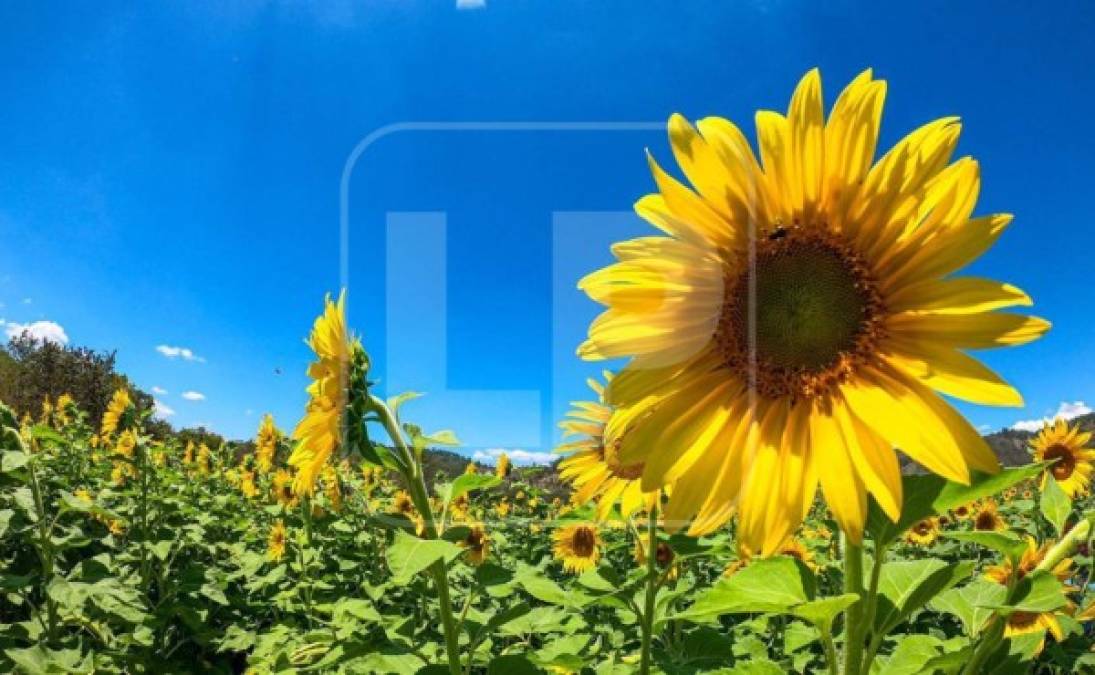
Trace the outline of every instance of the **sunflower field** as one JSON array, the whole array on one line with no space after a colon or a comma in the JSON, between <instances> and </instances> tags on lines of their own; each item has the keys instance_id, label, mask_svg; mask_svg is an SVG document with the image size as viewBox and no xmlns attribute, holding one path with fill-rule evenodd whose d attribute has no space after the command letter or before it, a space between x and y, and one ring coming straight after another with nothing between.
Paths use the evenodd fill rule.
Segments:
<instances>
[{"instance_id":1,"label":"sunflower field","mask_svg":"<svg viewBox=\"0 0 1095 675\"><path fill-rule=\"evenodd\" d=\"M661 233L615 245L617 262L577 282L604 309L577 353L587 360L626 359L624 366L589 381L590 396L565 415L556 471L568 490L547 490L502 456L494 467L471 462L460 475L426 475L429 449L460 444L454 431L427 432L410 420L417 394L378 396L366 347L347 325L346 293L326 300L309 336L308 403L291 430L265 415L250 445L159 440L147 431L151 415L119 388L101 418L93 420L67 395L45 400L35 414L0 406L0 670L24 673L642 673L824 673L858 675L1095 672L1091 433L1061 418L1047 423L1029 444L1030 464L1003 468L983 438L941 395L987 405L1020 405L1020 394L967 352L1030 343L1051 327L1038 317L997 311L1033 302L1014 285L953 274L986 251L1011 219L1006 214L973 217L980 177L974 159L951 160L960 127L951 117L924 125L874 161L885 83L864 72L840 94L826 118L819 74L812 70L795 89L787 114L757 114L759 161L742 132L726 119L669 119L673 155L691 188L650 161L658 191L639 200L635 209Z\"/></svg>"}]
</instances>

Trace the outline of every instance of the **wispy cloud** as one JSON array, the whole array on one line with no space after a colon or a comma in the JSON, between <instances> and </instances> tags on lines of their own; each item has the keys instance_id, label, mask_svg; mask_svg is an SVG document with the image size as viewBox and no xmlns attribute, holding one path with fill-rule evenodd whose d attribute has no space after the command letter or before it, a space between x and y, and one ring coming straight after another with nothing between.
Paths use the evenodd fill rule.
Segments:
<instances>
[{"instance_id":1,"label":"wispy cloud","mask_svg":"<svg viewBox=\"0 0 1095 675\"><path fill-rule=\"evenodd\" d=\"M165 345L159 345L154 349L168 359L181 359L186 361L201 362L205 362L204 358L196 354L190 349L185 347Z\"/></svg>"},{"instance_id":2,"label":"wispy cloud","mask_svg":"<svg viewBox=\"0 0 1095 675\"><path fill-rule=\"evenodd\" d=\"M550 452L539 452L520 449L493 448L474 452L473 457L476 461L487 463L495 463L504 452L515 465L542 465L549 464L558 459L558 455Z\"/></svg>"},{"instance_id":3,"label":"wispy cloud","mask_svg":"<svg viewBox=\"0 0 1095 675\"><path fill-rule=\"evenodd\" d=\"M1061 402L1054 414L1040 419L1021 420L1012 425L1011 429L1034 432L1039 431L1044 425L1058 418L1070 419L1093 412L1093 409L1087 405L1084 401L1076 401L1070 402Z\"/></svg>"},{"instance_id":4,"label":"wispy cloud","mask_svg":"<svg viewBox=\"0 0 1095 675\"><path fill-rule=\"evenodd\" d=\"M164 395L168 394L168 391L158 386L152 386L151 389L152 393L158 395Z\"/></svg>"},{"instance_id":5,"label":"wispy cloud","mask_svg":"<svg viewBox=\"0 0 1095 675\"><path fill-rule=\"evenodd\" d=\"M158 399L154 399L153 411L153 415L155 418L163 420L176 414L176 411L168 406Z\"/></svg>"},{"instance_id":6,"label":"wispy cloud","mask_svg":"<svg viewBox=\"0 0 1095 675\"><path fill-rule=\"evenodd\" d=\"M17 337L25 332L35 339L61 345L67 344L69 339L63 327L56 322L45 320L36 321L31 323L4 322L0 319L0 323L4 328L5 333L9 339Z\"/></svg>"},{"instance_id":7,"label":"wispy cloud","mask_svg":"<svg viewBox=\"0 0 1095 675\"><path fill-rule=\"evenodd\" d=\"M182 393L181 395L183 399L190 401L202 401L206 399L205 395L196 391L190 390Z\"/></svg>"}]
</instances>

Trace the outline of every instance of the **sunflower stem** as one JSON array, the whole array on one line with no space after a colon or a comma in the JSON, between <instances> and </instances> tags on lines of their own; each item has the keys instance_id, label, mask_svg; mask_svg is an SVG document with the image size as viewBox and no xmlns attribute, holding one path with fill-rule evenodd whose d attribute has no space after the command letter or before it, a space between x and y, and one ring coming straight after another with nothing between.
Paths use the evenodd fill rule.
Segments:
<instances>
[{"instance_id":1,"label":"sunflower stem","mask_svg":"<svg viewBox=\"0 0 1095 675\"><path fill-rule=\"evenodd\" d=\"M641 638L642 642L640 675L648 675L651 667L651 650L658 579L656 566L657 540L657 506L652 506L649 511L649 515L647 531L646 570L646 590L645 605L641 620Z\"/></svg>"},{"instance_id":2,"label":"sunflower stem","mask_svg":"<svg viewBox=\"0 0 1095 675\"><path fill-rule=\"evenodd\" d=\"M866 608L864 615L864 634L870 631L870 639L861 666L861 672L870 672L871 665L885 637L881 632L876 632L874 628L878 602L878 592L880 581L880 577L886 553L886 547L876 545L872 566L871 577L867 591Z\"/></svg>"},{"instance_id":3,"label":"sunflower stem","mask_svg":"<svg viewBox=\"0 0 1095 675\"><path fill-rule=\"evenodd\" d=\"M845 620L844 675L859 675L863 652L864 608L865 604L863 596L863 555L862 547L848 540L845 533L844 570L844 592L858 595L859 599L845 611Z\"/></svg>"},{"instance_id":4,"label":"sunflower stem","mask_svg":"<svg viewBox=\"0 0 1095 675\"><path fill-rule=\"evenodd\" d=\"M431 509L424 474L417 454L408 447L395 415L384 401L375 396L370 396L371 407L376 411L389 437L399 450L401 458L400 469L414 504L423 520L425 536L430 539L438 539L439 531ZM446 655L451 675L462 675L460 657L458 631L452 607L445 563L442 558L429 565L428 571L434 582L438 598L446 647Z\"/></svg>"}]
</instances>

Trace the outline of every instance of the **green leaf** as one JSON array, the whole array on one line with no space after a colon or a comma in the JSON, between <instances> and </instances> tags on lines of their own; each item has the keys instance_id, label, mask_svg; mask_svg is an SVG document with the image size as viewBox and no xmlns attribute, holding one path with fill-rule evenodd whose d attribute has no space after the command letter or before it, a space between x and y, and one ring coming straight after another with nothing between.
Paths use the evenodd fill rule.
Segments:
<instances>
[{"instance_id":1,"label":"green leaf","mask_svg":"<svg viewBox=\"0 0 1095 675\"><path fill-rule=\"evenodd\" d=\"M438 560L449 562L460 555L461 549L453 543L442 540L429 540L417 538L397 529L393 543L387 550L387 560L392 573L392 582L398 584L404 584L417 574Z\"/></svg>"},{"instance_id":2,"label":"green leaf","mask_svg":"<svg viewBox=\"0 0 1095 675\"><path fill-rule=\"evenodd\" d=\"M1024 480L1040 473L1045 468L1045 463L1004 469L994 475L971 472L971 482L968 486L952 482L933 474L902 476L904 500L901 515L897 523L892 522L878 507L876 503L871 502L867 528L878 545L885 545L894 541L915 523L932 515L942 514L961 505L996 494Z\"/></svg>"},{"instance_id":3,"label":"green leaf","mask_svg":"<svg viewBox=\"0 0 1095 675\"><path fill-rule=\"evenodd\" d=\"M423 393L412 391L408 391L388 398L386 403L392 413L398 415L398 410L404 403L424 396Z\"/></svg>"},{"instance_id":4,"label":"green leaf","mask_svg":"<svg viewBox=\"0 0 1095 675\"><path fill-rule=\"evenodd\" d=\"M30 456L23 452L18 450L10 450L0 453L0 473L6 473L14 471L25 466L29 462Z\"/></svg>"},{"instance_id":5,"label":"green leaf","mask_svg":"<svg viewBox=\"0 0 1095 675\"><path fill-rule=\"evenodd\" d=\"M1055 478L1047 475L1041 495L1040 506L1041 512L1054 527L1060 537L1062 536L1065 523L1072 510L1072 502L1060 486Z\"/></svg>"},{"instance_id":6,"label":"green leaf","mask_svg":"<svg viewBox=\"0 0 1095 675\"><path fill-rule=\"evenodd\" d=\"M798 605L791 610L792 614L812 624L824 632L830 632L835 618L846 609L857 602L860 597L856 594L844 594L839 596L820 598Z\"/></svg>"},{"instance_id":7,"label":"green leaf","mask_svg":"<svg viewBox=\"0 0 1095 675\"><path fill-rule=\"evenodd\" d=\"M497 656L489 662L487 671L488 675L539 675L544 672L524 656L515 654Z\"/></svg>"},{"instance_id":8,"label":"green leaf","mask_svg":"<svg viewBox=\"0 0 1095 675\"><path fill-rule=\"evenodd\" d=\"M1054 575L1046 571L1037 571L1020 580L1016 586L1009 602L1004 605L996 605L992 607L1006 614L1018 611L1034 613L1047 612L1059 609L1068 604L1068 600L1064 593L1064 588Z\"/></svg>"},{"instance_id":9,"label":"green leaf","mask_svg":"<svg viewBox=\"0 0 1095 675\"><path fill-rule=\"evenodd\" d=\"M993 612L989 607L997 605L1005 601L1007 593L1006 587L983 578L979 578L960 588L952 588L938 595L930 601L930 607L936 611L952 614L957 617L963 625L967 636L976 637Z\"/></svg>"},{"instance_id":10,"label":"green leaf","mask_svg":"<svg viewBox=\"0 0 1095 675\"><path fill-rule=\"evenodd\" d=\"M958 531L944 533L944 536L959 541L973 543L999 552L1009 559L1016 559L1026 547L1024 540L1014 533L1009 531L1000 532L982 531Z\"/></svg>"},{"instance_id":11,"label":"green leaf","mask_svg":"<svg viewBox=\"0 0 1095 675\"><path fill-rule=\"evenodd\" d=\"M541 570L523 564L519 564L515 579L526 591L535 598L550 604L572 607L579 607L589 603L590 597L586 594L574 589L565 590L555 582L545 576Z\"/></svg>"},{"instance_id":12,"label":"green leaf","mask_svg":"<svg viewBox=\"0 0 1095 675\"><path fill-rule=\"evenodd\" d=\"M770 613L789 613L795 608L811 600L815 594L815 581L811 573L801 562L787 556L779 556L754 562L727 578L722 578L712 587L698 596L694 604L674 617L697 622L710 621L724 614L761 612Z\"/></svg>"},{"instance_id":13,"label":"green leaf","mask_svg":"<svg viewBox=\"0 0 1095 675\"><path fill-rule=\"evenodd\" d=\"M91 653L83 657L78 649L52 650L39 645L22 649L5 649L6 656L14 662L21 672L27 675L41 675L57 673L91 673L93 669Z\"/></svg>"},{"instance_id":14,"label":"green leaf","mask_svg":"<svg viewBox=\"0 0 1095 675\"><path fill-rule=\"evenodd\" d=\"M54 429L46 425L39 424L31 427L31 434L34 439L47 444L64 446L67 442L65 438Z\"/></svg>"},{"instance_id":15,"label":"green leaf","mask_svg":"<svg viewBox=\"0 0 1095 675\"><path fill-rule=\"evenodd\" d=\"M465 494L474 490L487 489L494 487L500 483L501 479L492 474L462 474L451 483L440 484L435 487L435 491L445 505Z\"/></svg>"},{"instance_id":16,"label":"green leaf","mask_svg":"<svg viewBox=\"0 0 1095 675\"><path fill-rule=\"evenodd\" d=\"M927 672L924 667L927 663L941 654L943 650L943 642L937 638L929 635L911 634L901 638L891 656L882 663L876 675L917 675Z\"/></svg>"},{"instance_id":17,"label":"green leaf","mask_svg":"<svg viewBox=\"0 0 1095 675\"><path fill-rule=\"evenodd\" d=\"M749 661L743 664L737 665L729 672L733 675L785 675L785 669L778 664L766 658L749 659Z\"/></svg>"},{"instance_id":18,"label":"green leaf","mask_svg":"<svg viewBox=\"0 0 1095 675\"><path fill-rule=\"evenodd\" d=\"M974 563L969 561L952 564L934 559L890 562L883 566L879 582L879 594L875 622L876 630L885 635L935 596L970 576L974 568Z\"/></svg>"}]
</instances>

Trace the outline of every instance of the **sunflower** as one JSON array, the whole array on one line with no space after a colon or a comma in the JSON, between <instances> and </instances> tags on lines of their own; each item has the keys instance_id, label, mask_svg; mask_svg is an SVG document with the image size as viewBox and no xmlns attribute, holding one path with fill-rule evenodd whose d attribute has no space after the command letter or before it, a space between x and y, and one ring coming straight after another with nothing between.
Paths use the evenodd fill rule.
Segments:
<instances>
[{"instance_id":1,"label":"sunflower","mask_svg":"<svg viewBox=\"0 0 1095 675\"><path fill-rule=\"evenodd\" d=\"M815 561L814 553L800 541L793 538L788 538L776 552L776 555L782 555L794 558L800 561L810 569L816 572L819 568Z\"/></svg>"},{"instance_id":2,"label":"sunflower","mask_svg":"<svg viewBox=\"0 0 1095 675\"><path fill-rule=\"evenodd\" d=\"M968 485L971 469L994 473L1000 465L980 435L938 393L982 404L1020 405L1020 394L964 350L1027 343L1050 327L1043 319L993 310L1032 302L1019 288L986 279L951 277L990 247L1011 219L1007 214L971 218L980 184L978 164L968 157L949 164L961 128L954 117L932 122L912 133L872 166L886 85L866 70L842 92L825 122L819 73L805 75L792 97L787 117L766 110L757 114L760 164L742 133L726 119L706 118L695 128L678 114L669 118L669 138L675 158L694 188L690 189L649 160L658 192L640 199L635 211L668 236L639 238L613 246L618 262L584 278L578 286L608 309L593 322L578 354L591 360L632 357L608 388L606 400L617 408L605 438L620 443L619 456L624 465L643 464L643 489L676 484L665 515L669 522L690 522L693 536L713 531L738 510L740 536L762 554L774 551L802 520L819 485L837 521L855 544L860 542L870 494L893 521L899 517L903 497L895 446L932 472Z\"/></svg>"},{"instance_id":3,"label":"sunflower","mask_svg":"<svg viewBox=\"0 0 1095 675\"><path fill-rule=\"evenodd\" d=\"M596 526L592 523L579 523L562 527L554 533L554 557L562 563L565 570L572 573L579 574L595 567L600 559L600 548L601 540Z\"/></svg>"},{"instance_id":4,"label":"sunflower","mask_svg":"<svg viewBox=\"0 0 1095 675\"><path fill-rule=\"evenodd\" d=\"M334 466L327 465L322 472L324 488L324 492L332 510L339 511L342 505L342 493L338 474Z\"/></svg>"},{"instance_id":5,"label":"sunflower","mask_svg":"<svg viewBox=\"0 0 1095 675\"><path fill-rule=\"evenodd\" d=\"M972 518L973 529L980 531L1002 531L1007 529L1007 524L1003 517L998 513L998 506L995 500L991 499L987 499L975 508Z\"/></svg>"},{"instance_id":6,"label":"sunflower","mask_svg":"<svg viewBox=\"0 0 1095 675\"><path fill-rule=\"evenodd\" d=\"M196 460L197 470L199 475L206 476L210 474L212 469L212 453L209 447L204 442L199 445Z\"/></svg>"},{"instance_id":7,"label":"sunflower","mask_svg":"<svg viewBox=\"0 0 1095 675\"><path fill-rule=\"evenodd\" d=\"M679 577L679 565L674 564L675 554L667 542L658 542L655 555L655 563L659 569L668 570L665 578L668 580L673 580ZM636 565L640 567L645 566L647 561L646 552L646 543L641 538L637 538L633 555Z\"/></svg>"},{"instance_id":8,"label":"sunflower","mask_svg":"<svg viewBox=\"0 0 1095 675\"><path fill-rule=\"evenodd\" d=\"M473 462L468 462L468 464L466 465L464 473L467 475L475 475L478 471L477 465Z\"/></svg>"},{"instance_id":9,"label":"sunflower","mask_svg":"<svg viewBox=\"0 0 1095 675\"><path fill-rule=\"evenodd\" d=\"M495 511L498 516L502 518L507 517L510 513L512 508L510 503L508 500L502 499L495 507Z\"/></svg>"},{"instance_id":10,"label":"sunflower","mask_svg":"<svg viewBox=\"0 0 1095 675\"><path fill-rule=\"evenodd\" d=\"M964 520L968 519L973 511L976 507L976 504L969 503L961 505L953 509L952 513L955 518L959 520Z\"/></svg>"},{"instance_id":11,"label":"sunflower","mask_svg":"<svg viewBox=\"0 0 1095 675\"><path fill-rule=\"evenodd\" d=\"M92 494L86 488L81 488L76 490L72 495L81 501L89 504L94 502L94 498Z\"/></svg>"},{"instance_id":12,"label":"sunflower","mask_svg":"<svg viewBox=\"0 0 1095 675\"><path fill-rule=\"evenodd\" d=\"M423 516L419 514L410 495L404 490L399 490L394 496L390 508L390 512L401 515L412 521L415 526L416 533L420 535L424 532L425 526L425 521Z\"/></svg>"},{"instance_id":13,"label":"sunflower","mask_svg":"<svg viewBox=\"0 0 1095 675\"><path fill-rule=\"evenodd\" d=\"M134 406L127 389L119 388L114 393L101 420L101 435L105 437L112 435L121 426L125 426L128 422L128 418L134 410Z\"/></svg>"},{"instance_id":14,"label":"sunflower","mask_svg":"<svg viewBox=\"0 0 1095 675\"><path fill-rule=\"evenodd\" d=\"M251 499L257 496L259 492L255 482L255 474L253 471L245 470L240 473L240 483L239 485L241 492L246 498Z\"/></svg>"},{"instance_id":15,"label":"sunflower","mask_svg":"<svg viewBox=\"0 0 1095 675\"><path fill-rule=\"evenodd\" d=\"M500 478L505 478L512 472L512 464L507 454L503 452L498 458L495 469L495 475Z\"/></svg>"},{"instance_id":16,"label":"sunflower","mask_svg":"<svg viewBox=\"0 0 1095 675\"><path fill-rule=\"evenodd\" d=\"M579 505L595 500L597 504L596 515L599 520L605 520L615 504L619 503L622 516L627 517L642 508L652 508L658 501L658 490L643 493L640 478L643 472L643 464L625 465L619 461L618 443L604 443L604 431L614 411L604 403L604 387L597 379L590 378L587 383L597 396L597 400L576 402L560 425L564 440L576 436L575 440L568 441L556 448L556 452L569 453L560 463L558 469L560 478L573 484L572 502ZM609 383L612 378L611 373L605 370L604 377Z\"/></svg>"},{"instance_id":17,"label":"sunflower","mask_svg":"<svg viewBox=\"0 0 1095 675\"><path fill-rule=\"evenodd\" d=\"M1087 447L1091 439L1092 433L1081 431L1078 425L1070 425L1062 418L1058 418L1053 424L1047 423L1031 443L1035 461L1055 461L1043 475L1041 485L1043 490L1050 473L1070 498L1087 493L1095 463L1095 450Z\"/></svg>"},{"instance_id":18,"label":"sunflower","mask_svg":"<svg viewBox=\"0 0 1095 675\"><path fill-rule=\"evenodd\" d=\"M273 467L278 444L282 434L275 425L272 415L266 413L261 421L255 441L256 446L255 457L255 466L260 474L267 474Z\"/></svg>"},{"instance_id":19,"label":"sunflower","mask_svg":"<svg viewBox=\"0 0 1095 675\"><path fill-rule=\"evenodd\" d=\"M928 546L935 542L938 536L938 525L935 518L925 518L914 524L907 533L906 538L909 543L921 546Z\"/></svg>"},{"instance_id":20,"label":"sunflower","mask_svg":"<svg viewBox=\"0 0 1095 675\"><path fill-rule=\"evenodd\" d=\"M73 417L77 410L75 402L72 396L66 392L57 397L53 418L56 425L60 428L67 426L72 422Z\"/></svg>"},{"instance_id":21,"label":"sunflower","mask_svg":"<svg viewBox=\"0 0 1095 675\"><path fill-rule=\"evenodd\" d=\"M1011 561L1006 558L1000 565L990 566L985 569L985 577L990 580L1002 585L1007 585L1013 573L1018 581L1036 570L1052 547L1054 542L1047 542L1040 547L1032 536L1027 535L1026 540L1026 547L1021 555L1017 566L1013 568ZM1072 574L1072 559L1066 558L1055 565L1050 572L1062 583L1066 582Z\"/></svg>"},{"instance_id":22,"label":"sunflower","mask_svg":"<svg viewBox=\"0 0 1095 675\"><path fill-rule=\"evenodd\" d=\"M115 445L114 450L114 455L122 456L131 459L134 457L137 443L137 435L131 430L126 430L120 434Z\"/></svg>"},{"instance_id":23,"label":"sunflower","mask_svg":"<svg viewBox=\"0 0 1095 675\"><path fill-rule=\"evenodd\" d=\"M193 441L188 441L182 458L182 462L184 466L187 466L194 462L194 457L195 447Z\"/></svg>"},{"instance_id":24,"label":"sunflower","mask_svg":"<svg viewBox=\"0 0 1095 675\"><path fill-rule=\"evenodd\" d=\"M458 543L467 553L468 561L473 565L477 566L483 564L489 554L490 546L490 540L489 536L481 524L476 523L469 526L469 531L465 538Z\"/></svg>"},{"instance_id":25,"label":"sunflower","mask_svg":"<svg viewBox=\"0 0 1095 675\"><path fill-rule=\"evenodd\" d=\"M287 532L284 523L279 518L271 528L268 538L267 547L267 556L269 560L276 562L281 560L285 554L287 542Z\"/></svg>"},{"instance_id":26,"label":"sunflower","mask_svg":"<svg viewBox=\"0 0 1095 675\"><path fill-rule=\"evenodd\" d=\"M349 369L352 353L356 346L351 340L347 329L345 311L345 293L341 293L337 303L326 298L324 312L315 321L308 343L318 358L308 367L308 376L313 380L306 390L310 397L305 413L293 432L293 438L298 442L287 462L297 470L293 490L298 494L312 495L318 477L324 466L341 444L344 433L343 414L348 402Z\"/></svg>"},{"instance_id":27,"label":"sunflower","mask_svg":"<svg viewBox=\"0 0 1095 675\"><path fill-rule=\"evenodd\" d=\"M1008 615L1003 637L1009 638L1048 630L1058 642L1064 639L1064 633L1055 612L1036 612L1016 611ZM1044 637L1034 651L1039 654L1044 648Z\"/></svg>"},{"instance_id":28,"label":"sunflower","mask_svg":"<svg viewBox=\"0 0 1095 675\"><path fill-rule=\"evenodd\" d=\"M293 490L293 478L291 473L285 469L278 469L275 473L272 482L271 489L274 500L280 505L286 508L295 508L298 502L298 497Z\"/></svg>"}]
</instances>

